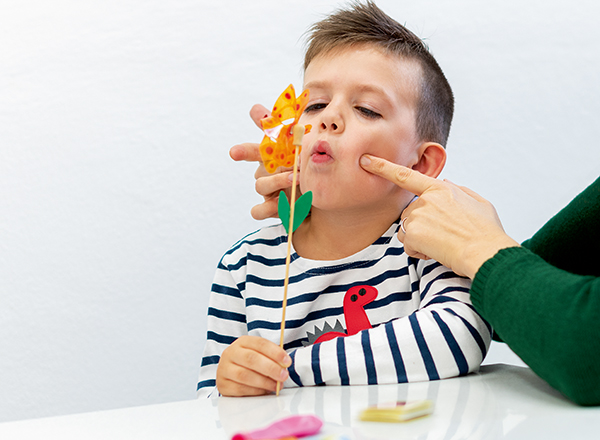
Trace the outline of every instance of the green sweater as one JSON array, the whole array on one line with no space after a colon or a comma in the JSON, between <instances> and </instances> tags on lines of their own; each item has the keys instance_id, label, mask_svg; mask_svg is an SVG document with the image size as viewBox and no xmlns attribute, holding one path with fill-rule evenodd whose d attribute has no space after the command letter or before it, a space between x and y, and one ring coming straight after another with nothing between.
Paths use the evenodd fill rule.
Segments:
<instances>
[{"instance_id":1,"label":"green sweater","mask_svg":"<svg viewBox=\"0 0 600 440\"><path fill-rule=\"evenodd\" d=\"M492 324L495 331L534 372L579 405L600 405L600 177L520 247L503 249L481 267L475 277L471 290L472 302L479 313Z\"/></svg>"}]
</instances>

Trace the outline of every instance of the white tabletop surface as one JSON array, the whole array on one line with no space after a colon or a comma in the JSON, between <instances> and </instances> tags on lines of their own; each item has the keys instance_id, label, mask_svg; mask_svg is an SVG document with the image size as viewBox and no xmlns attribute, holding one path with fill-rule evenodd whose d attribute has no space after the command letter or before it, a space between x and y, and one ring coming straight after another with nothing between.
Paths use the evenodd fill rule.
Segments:
<instances>
[{"instance_id":1,"label":"white tabletop surface","mask_svg":"<svg viewBox=\"0 0 600 440\"><path fill-rule=\"evenodd\" d=\"M293 414L315 414L325 422L321 433L349 439L541 439L600 439L600 408L578 407L561 396L527 368L498 364L482 366L479 373L459 378L430 382L391 385L336 387L312 387L282 390L280 397L268 396L248 398L215 398L21 421L0 424L0 439L225 439L229 439L234 433L262 427L277 419ZM388 402L417 400L430 398L436 406L432 415L405 423L391 424L358 421L358 413L369 405Z\"/></svg>"}]
</instances>

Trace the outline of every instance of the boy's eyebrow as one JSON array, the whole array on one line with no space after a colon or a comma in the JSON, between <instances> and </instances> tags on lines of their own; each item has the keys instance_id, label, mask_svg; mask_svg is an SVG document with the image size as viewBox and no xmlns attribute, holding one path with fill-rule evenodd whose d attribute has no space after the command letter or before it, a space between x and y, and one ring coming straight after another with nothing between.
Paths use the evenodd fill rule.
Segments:
<instances>
[{"instance_id":1,"label":"boy's eyebrow","mask_svg":"<svg viewBox=\"0 0 600 440\"><path fill-rule=\"evenodd\" d=\"M329 84L323 81L313 81L304 85L304 89L308 89L310 90L312 88L326 88L328 85Z\"/></svg>"}]
</instances>

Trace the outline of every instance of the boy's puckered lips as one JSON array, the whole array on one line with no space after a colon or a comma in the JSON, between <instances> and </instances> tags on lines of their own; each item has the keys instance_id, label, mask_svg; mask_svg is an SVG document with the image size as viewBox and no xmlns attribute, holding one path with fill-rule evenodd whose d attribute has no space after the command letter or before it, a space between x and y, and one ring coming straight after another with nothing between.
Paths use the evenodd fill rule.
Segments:
<instances>
[{"instance_id":1,"label":"boy's puckered lips","mask_svg":"<svg viewBox=\"0 0 600 440\"><path fill-rule=\"evenodd\" d=\"M310 153L311 161L315 163L325 163L333 160L332 151L330 144L326 141L322 140L318 140L312 147Z\"/></svg>"}]
</instances>

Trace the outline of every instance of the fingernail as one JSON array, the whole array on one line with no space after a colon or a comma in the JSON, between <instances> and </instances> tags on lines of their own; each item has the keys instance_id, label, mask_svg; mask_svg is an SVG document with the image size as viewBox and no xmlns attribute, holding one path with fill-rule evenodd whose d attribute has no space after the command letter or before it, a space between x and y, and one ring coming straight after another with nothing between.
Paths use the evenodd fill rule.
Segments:
<instances>
[{"instance_id":1,"label":"fingernail","mask_svg":"<svg viewBox=\"0 0 600 440\"><path fill-rule=\"evenodd\" d=\"M282 382L286 380L289 376L289 374L287 370L282 370L280 374L280 381Z\"/></svg>"},{"instance_id":2,"label":"fingernail","mask_svg":"<svg viewBox=\"0 0 600 440\"><path fill-rule=\"evenodd\" d=\"M293 182L293 174L291 171L288 175L288 180L289 182Z\"/></svg>"},{"instance_id":3,"label":"fingernail","mask_svg":"<svg viewBox=\"0 0 600 440\"><path fill-rule=\"evenodd\" d=\"M284 358L283 359L283 363L286 367L287 366L291 365L292 361L291 357L290 356L286 354Z\"/></svg>"},{"instance_id":4,"label":"fingernail","mask_svg":"<svg viewBox=\"0 0 600 440\"><path fill-rule=\"evenodd\" d=\"M368 156L364 155L360 157L360 164L363 166L368 166L371 164L371 160Z\"/></svg>"}]
</instances>

